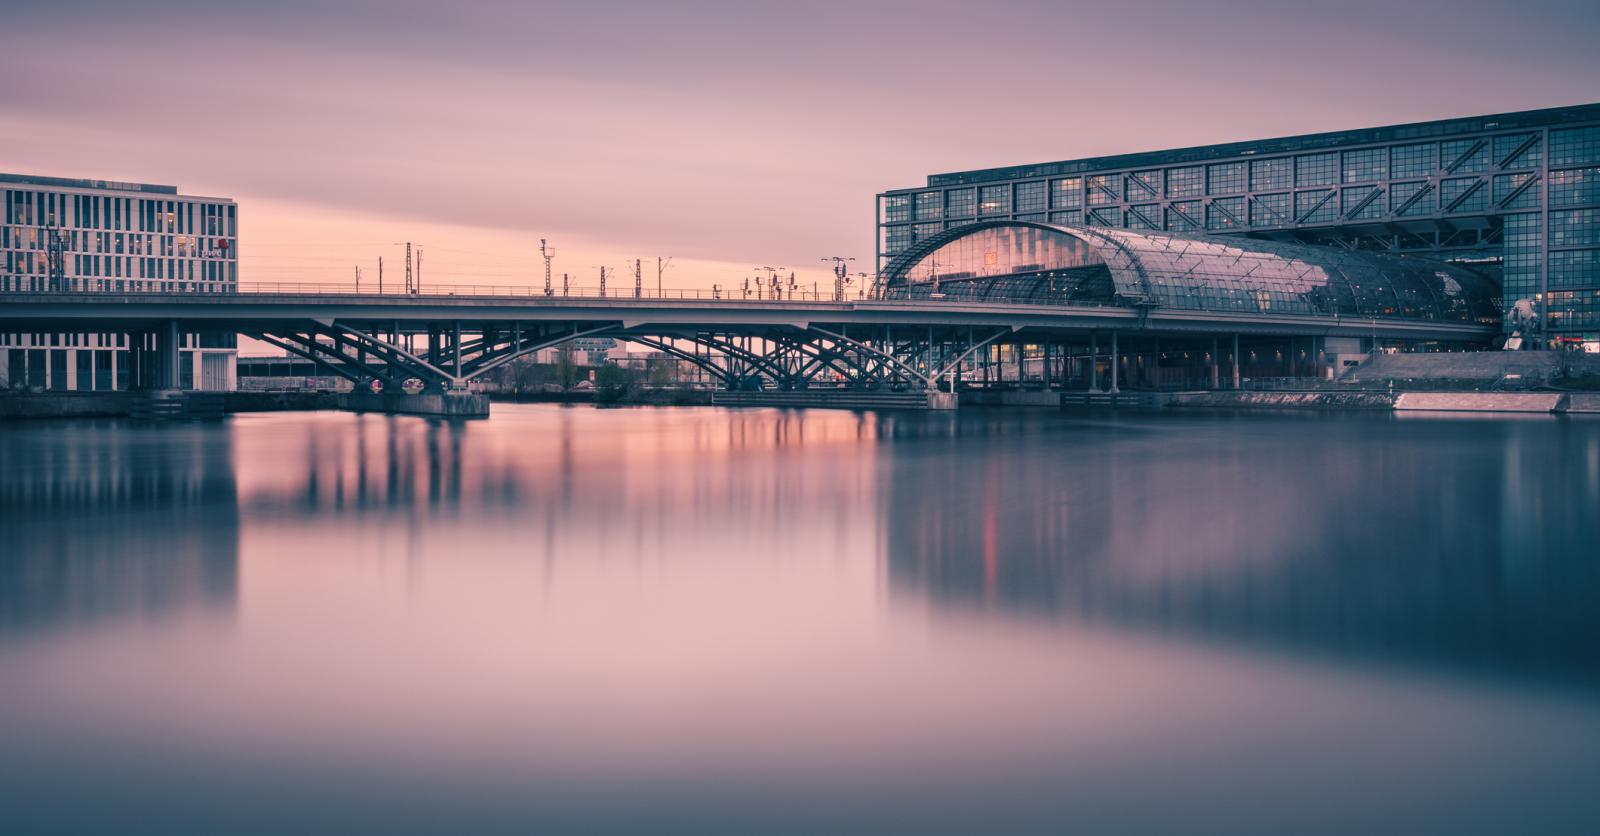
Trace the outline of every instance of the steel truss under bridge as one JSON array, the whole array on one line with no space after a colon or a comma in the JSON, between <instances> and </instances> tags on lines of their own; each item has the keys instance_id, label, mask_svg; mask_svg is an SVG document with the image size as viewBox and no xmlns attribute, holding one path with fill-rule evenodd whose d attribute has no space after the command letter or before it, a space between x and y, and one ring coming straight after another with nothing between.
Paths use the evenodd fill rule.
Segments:
<instances>
[{"instance_id":1,"label":"steel truss under bridge","mask_svg":"<svg viewBox=\"0 0 1600 836\"><path fill-rule=\"evenodd\" d=\"M408 379L416 379L432 390L465 388L467 382L514 360L579 339L612 339L641 345L698 367L725 389L805 389L820 377L854 386L950 390L955 374L976 352L1015 333L1016 327L923 327L775 326L714 330L578 323L452 323L418 332L355 327L341 322L309 320L248 329L245 335L311 361L363 387L377 380L385 389L398 388Z\"/></svg>"}]
</instances>

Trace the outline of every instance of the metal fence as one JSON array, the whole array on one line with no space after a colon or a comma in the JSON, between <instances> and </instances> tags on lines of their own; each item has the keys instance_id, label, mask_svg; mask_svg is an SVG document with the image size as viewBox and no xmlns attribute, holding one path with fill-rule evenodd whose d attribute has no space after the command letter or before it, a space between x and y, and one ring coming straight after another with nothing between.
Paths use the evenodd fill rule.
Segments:
<instances>
[{"instance_id":1,"label":"metal fence","mask_svg":"<svg viewBox=\"0 0 1600 836\"><path fill-rule=\"evenodd\" d=\"M828 302L864 301L865 295L845 294L841 300L831 290L785 289L746 290L742 288L674 289L657 290L627 286L602 288L571 286L565 289L553 288L548 294L543 287L475 284L448 284L430 285L410 291L388 288L381 292L369 283L358 288L352 284L289 282L238 282L236 288L224 292L241 294L388 297L420 296L425 297L497 297L527 299L602 299L761 301Z\"/></svg>"}]
</instances>

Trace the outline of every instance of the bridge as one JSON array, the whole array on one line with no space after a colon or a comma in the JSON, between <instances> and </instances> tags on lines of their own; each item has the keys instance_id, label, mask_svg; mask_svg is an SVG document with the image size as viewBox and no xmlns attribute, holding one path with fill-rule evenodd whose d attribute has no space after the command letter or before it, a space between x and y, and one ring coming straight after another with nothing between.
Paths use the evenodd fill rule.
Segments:
<instances>
[{"instance_id":1,"label":"bridge","mask_svg":"<svg viewBox=\"0 0 1600 836\"><path fill-rule=\"evenodd\" d=\"M1206 359L1214 385L1225 365L1238 385L1241 339L1275 339L1314 354L1325 337L1472 342L1493 338L1496 327L1473 321L1181 309L1120 304L1027 303L944 298L840 299L799 292L777 298L731 298L717 291L679 291L658 295L639 290L619 296L580 290L559 296L528 287L436 286L416 295L380 294L333 285L244 283L228 293L50 292L7 294L0 303L0 331L129 333L148 356L136 361L139 386L171 389L176 383L180 333L238 333L263 341L364 386L376 381L391 392L413 377L434 393L465 390L469 382L518 358L580 338L608 338L640 344L699 367L726 390L804 389L823 379L834 385L952 392L964 371L989 373L1000 345L1029 346L1042 361L1045 386L1061 383L1069 360L1085 360L1094 387L1117 389L1131 339L1142 352L1152 343L1191 346Z\"/></svg>"}]
</instances>

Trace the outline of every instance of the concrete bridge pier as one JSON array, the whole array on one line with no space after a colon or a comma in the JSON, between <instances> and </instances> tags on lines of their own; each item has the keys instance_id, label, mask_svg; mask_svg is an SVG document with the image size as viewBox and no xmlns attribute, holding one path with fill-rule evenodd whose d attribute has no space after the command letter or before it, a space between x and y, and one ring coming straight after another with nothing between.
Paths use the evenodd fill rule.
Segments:
<instances>
[{"instance_id":1,"label":"concrete bridge pier","mask_svg":"<svg viewBox=\"0 0 1600 836\"><path fill-rule=\"evenodd\" d=\"M490 402L487 394L452 390L439 390L413 394L381 392L351 392L340 396L341 408L356 412L379 412L392 414L459 419L488 418L490 411Z\"/></svg>"},{"instance_id":2,"label":"concrete bridge pier","mask_svg":"<svg viewBox=\"0 0 1600 836\"><path fill-rule=\"evenodd\" d=\"M172 390L181 389L180 352L180 335L177 320L167 320L158 326L156 333L156 365L153 388Z\"/></svg>"}]
</instances>

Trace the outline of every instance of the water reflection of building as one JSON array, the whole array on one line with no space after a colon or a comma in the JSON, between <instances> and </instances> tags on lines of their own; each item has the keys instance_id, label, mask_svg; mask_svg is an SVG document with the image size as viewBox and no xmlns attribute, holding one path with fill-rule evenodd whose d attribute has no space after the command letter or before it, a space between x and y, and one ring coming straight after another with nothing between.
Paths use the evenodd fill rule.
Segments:
<instances>
[{"instance_id":1,"label":"water reflection of building","mask_svg":"<svg viewBox=\"0 0 1600 836\"><path fill-rule=\"evenodd\" d=\"M87 625L118 619L162 617L196 609L227 610L236 604L239 526L230 437L224 427L151 427L105 424L13 426L0 436L0 519L4 520L4 547L0 549L0 632Z\"/></svg>"},{"instance_id":2,"label":"water reflection of building","mask_svg":"<svg viewBox=\"0 0 1600 836\"><path fill-rule=\"evenodd\" d=\"M1372 443L1369 423L1327 419L1325 437L1314 441L1278 422L1235 427L1230 418L1183 428L1180 444L1167 426L1073 424L1044 439L1020 422L972 417L953 426L972 455L922 455L916 446L897 446L886 467L887 557L891 584L949 605L1066 618L1175 633L1474 667L1517 669L1588 680L1600 679L1600 567L1594 559L1600 524L1600 428L1504 423L1422 422L1394 427L1394 441Z\"/></svg>"}]
</instances>

